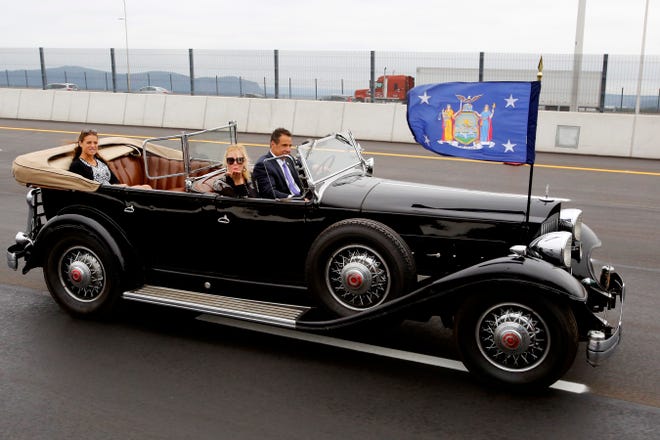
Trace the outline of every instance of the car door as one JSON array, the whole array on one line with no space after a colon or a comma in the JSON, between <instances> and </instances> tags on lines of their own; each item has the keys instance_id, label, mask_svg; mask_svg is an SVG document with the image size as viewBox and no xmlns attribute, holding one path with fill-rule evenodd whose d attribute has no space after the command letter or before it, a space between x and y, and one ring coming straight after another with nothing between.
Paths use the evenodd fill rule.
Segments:
<instances>
[{"instance_id":1,"label":"car door","mask_svg":"<svg viewBox=\"0 0 660 440\"><path fill-rule=\"evenodd\" d=\"M305 226L306 212L311 204L302 200L279 201L259 198L231 198L219 196L215 200L216 221L209 236L210 241L218 252L227 256L223 260L221 270L226 276L242 280L282 284L302 284L304 280L304 261L309 245L309 239Z\"/></svg>"},{"instance_id":2,"label":"car door","mask_svg":"<svg viewBox=\"0 0 660 440\"><path fill-rule=\"evenodd\" d=\"M208 236L216 232L217 218L214 201L216 194L201 194L162 190L142 190L126 188L125 205L121 220L129 234L131 243L141 253L147 268L159 271L173 271L187 273L216 273L220 265L217 260L222 257L213 246L209 246Z\"/></svg>"}]
</instances>

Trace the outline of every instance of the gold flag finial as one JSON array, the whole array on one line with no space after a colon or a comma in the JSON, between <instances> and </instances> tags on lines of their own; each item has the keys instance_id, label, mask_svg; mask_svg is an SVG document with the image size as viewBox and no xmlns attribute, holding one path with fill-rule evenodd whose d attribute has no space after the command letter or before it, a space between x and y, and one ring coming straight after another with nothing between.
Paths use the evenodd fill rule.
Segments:
<instances>
[{"instance_id":1,"label":"gold flag finial","mask_svg":"<svg viewBox=\"0 0 660 440\"><path fill-rule=\"evenodd\" d=\"M537 80L540 81L541 81L543 73L542 74L543 68L543 60L541 55L538 65Z\"/></svg>"}]
</instances>

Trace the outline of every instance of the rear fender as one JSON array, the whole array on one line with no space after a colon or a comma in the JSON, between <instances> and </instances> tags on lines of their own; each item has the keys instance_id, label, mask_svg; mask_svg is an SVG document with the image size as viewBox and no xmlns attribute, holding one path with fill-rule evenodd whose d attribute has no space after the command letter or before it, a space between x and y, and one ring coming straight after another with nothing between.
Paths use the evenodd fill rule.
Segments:
<instances>
[{"instance_id":1,"label":"rear fender","mask_svg":"<svg viewBox=\"0 0 660 440\"><path fill-rule=\"evenodd\" d=\"M92 232L96 234L105 241L112 252L117 258L122 271L127 270L127 262L119 244L108 230L108 229L96 220L79 214L63 214L52 218L41 228L35 240L33 249L23 271L26 272L32 268L43 266L45 258L49 249L57 238L64 233L71 233L71 229L84 229Z\"/></svg>"}]
</instances>

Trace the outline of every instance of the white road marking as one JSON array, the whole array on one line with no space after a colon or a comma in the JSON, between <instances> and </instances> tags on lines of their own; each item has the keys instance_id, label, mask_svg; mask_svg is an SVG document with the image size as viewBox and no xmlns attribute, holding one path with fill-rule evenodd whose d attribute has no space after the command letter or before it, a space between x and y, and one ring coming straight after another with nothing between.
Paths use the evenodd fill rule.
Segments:
<instances>
[{"instance_id":1,"label":"white road marking","mask_svg":"<svg viewBox=\"0 0 660 440\"><path fill-rule=\"evenodd\" d=\"M468 371L462 362L449 359L389 348L335 338L322 335L307 333L295 330L228 318L207 314L201 314L196 319L203 321L264 333L337 347L351 350L366 353L423 364L435 366L464 372ZM560 380L552 384L550 388L579 394L588 392L589 388L583 384Z\"/></svg>"},{"instance_id":2,"label":"white road marking","mask_svg":"<svg viewBox=\"0 0 660 440\"><path fill-rule=\"evenodd\" d=\"M589 390L588 386L583 384L560 380L556 382L550 387L555 389L580 394L588 392Z\"/></svg>"}]
</instances>

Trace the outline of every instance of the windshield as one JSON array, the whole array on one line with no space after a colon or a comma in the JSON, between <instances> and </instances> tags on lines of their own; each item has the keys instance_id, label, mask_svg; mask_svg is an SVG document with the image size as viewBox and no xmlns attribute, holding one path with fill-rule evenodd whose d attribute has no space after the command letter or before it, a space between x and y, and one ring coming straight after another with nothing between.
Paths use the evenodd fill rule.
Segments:
<instances>
[{"instance_id":1,"label":"windshield","mask_svg":"<svg viewBox=\"0 0 660 440\"><path fill-rule=\"evenodd\" d=\"M305 142L297 148L303 164L312 183L316 183L355 167L361 166L364 162L360 151L360 147L350 133L339 133L318 140Z\"/></svg>"},{"instance_id":2,"label":"windshield","mask_svg":"<svg viewBox=\"0 0 660 440\"><path fill-rule=\"evenodd\" d=\"M236 122L230 121L228 125L194 132L184 132L178 135L146 139L143 144L145 172L149 179L158 179L179 176L201 175L207 170L217 169L223 165L224 153L228 145L236 143ZM155 164L163 162L153 158L154 156L165 158L170 162L170 166L151 166Z\"/></svg>"},{"instance_id":3,"label":"windshield","mask_svg":"<svg viewBox=\"0 0 660 440\"><path fill-rule=\"evenodd\" d=\"M188 152L191 173L197 172L205 168L212 168L220 165L223 163L225 151L228 145L236 143L235 124L232 125L220 127L187 134Z\"/></svg>"}]
</instances>

